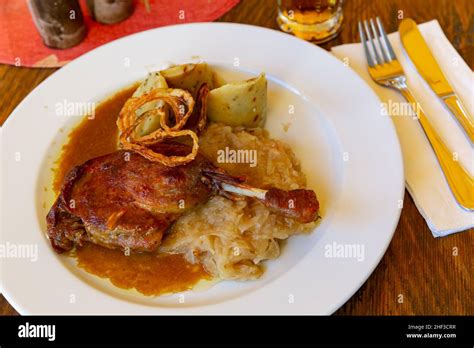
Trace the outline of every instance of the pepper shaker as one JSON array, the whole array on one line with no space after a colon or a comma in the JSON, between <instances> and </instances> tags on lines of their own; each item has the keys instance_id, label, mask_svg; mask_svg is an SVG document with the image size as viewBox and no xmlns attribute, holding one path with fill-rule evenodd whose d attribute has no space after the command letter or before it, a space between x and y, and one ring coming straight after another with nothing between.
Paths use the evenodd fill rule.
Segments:
<instances>
[{"instance_id":1,"label":"pepper shaker","mask_svg":"<svg viewBox=\"0 0 474 348\"><path fill-rule=\"evenodd\" d=\"M52 48L65 49L76 45L82 41L86 35L87 30L83 19L83 15L79 5L78 0L56 0L52 1L36 0L28 0L29 8L36 27L42 38L45 45Z\"/></svg>"}]
</instances>

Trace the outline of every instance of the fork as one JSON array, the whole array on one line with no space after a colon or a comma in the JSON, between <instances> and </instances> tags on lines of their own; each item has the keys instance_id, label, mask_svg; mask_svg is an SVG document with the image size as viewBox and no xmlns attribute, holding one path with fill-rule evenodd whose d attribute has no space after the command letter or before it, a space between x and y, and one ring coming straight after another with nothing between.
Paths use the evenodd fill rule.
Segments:
<instances>
[{"instance_id":1,"label":"fork","mask_svg":"<svg viewBox=\"0 0 474 348\"><path fill-rule=\"evenodd\" d=\"M370 29L367 20L358 23L359 34L363 45L368 65L368 71L372 79L377 83L383 86L393 88L399 91L409 103L416 115L433 149L450 188L456 200L461 207L469 211L474 211L474 178L467 172L456 158L455 152L451 152L434 129L424 113L421 107L412 94L406 83L406 76L400 64L388 39L385 30L378 16L374 24L372 17L369 21Z\"/></svg>"}]
</instances>

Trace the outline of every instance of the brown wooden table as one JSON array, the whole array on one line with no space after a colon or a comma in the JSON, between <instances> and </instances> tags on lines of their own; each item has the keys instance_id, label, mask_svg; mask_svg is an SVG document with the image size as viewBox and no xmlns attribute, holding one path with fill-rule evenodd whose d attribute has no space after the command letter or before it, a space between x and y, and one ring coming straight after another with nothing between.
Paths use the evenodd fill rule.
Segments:
<instances>
[{"instance_id":1,"label":"brown wooden table","mask_svg":"<svg viewBox=\"0 0 474 348\"><path fill-rule=\"evenodd\" d=\"M394 237L387 252L373 274L361 288L336 314L343 315L459 315L474 314L474 305L472 288L474 264L474 235L472 230L439 239L434 239L424 220L416 208L410 196L406 192L403 211ZM437 19L451 42L472 69L474 61L474 4L472 0L347 0L344 11L345 21L343 30L338 38L322 46L327 49L333 46L345 43L358 42L357 19L380 16L389 32L397 30L400 15L412 18L419 23L433 19ZM0 125L27 94L57 69L32 69L0 65ZM219 21L244 23L277 29L276 22L276 0L244 0L233 9L222 17ZM0 294L0 315L13 315L18 314ZM403 303L398 300L403 296Z\"/></svg>"}]
</instances>

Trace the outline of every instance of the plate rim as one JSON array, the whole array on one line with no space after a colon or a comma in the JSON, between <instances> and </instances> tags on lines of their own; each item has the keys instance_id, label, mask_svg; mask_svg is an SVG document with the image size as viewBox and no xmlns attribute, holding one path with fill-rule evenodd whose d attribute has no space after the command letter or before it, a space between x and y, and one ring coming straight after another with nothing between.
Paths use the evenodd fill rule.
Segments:
<instances>
[{"instance_id":1,"label":"plate rim","mask_svg":"<svg viewBox=\"0 0 474 348\"><path fill-rule=\"evenodd\" d=\"M19 103L6 120L1 128L2 133L9 128L16 113L21 111L22 106L28 103L32 96L53 78L62 78L55 76L59 72L74 69L76 65L94 55L98 51L106 49L109 46L138 37L146 33L160 31L165 29L169 30L178 27L208 26L221 27L245 27L250 30L264 31L268 32L272 35L277 35L288 38L289 37L314 49L325 52L332 59L339 60L328 51L304 41L294 38L290 35L274 30L268 28L238 23L210 22L201 22L199 23L193 23L179 24L151 29L123 37L96 48L82 55L49 76L37 86ZM396 230L401 213L400 208L392 224L390 236L378 256L377 261L373 263L366 275L352 292L348 292L342 302L334 305L326 314L332 313L345 303L354 295L372 274L385 254ZM395 151L399 158L399 164L398 171L401 172L401 180L398 191L400 199L403 199L405 190L404 179L404 171L400 144L397 135L393 122L390 118L387 122L396 142L397 148ZM27 313L21 305L9 293L4 291L4 286L0 281L0 289L7 300L21 313ZM371 93L371 98L375 98L380 102L379 98L360 76L351 69L349 69L349 74L355 79L365 86L366 92Z\"/></svg>"}]
</instances>

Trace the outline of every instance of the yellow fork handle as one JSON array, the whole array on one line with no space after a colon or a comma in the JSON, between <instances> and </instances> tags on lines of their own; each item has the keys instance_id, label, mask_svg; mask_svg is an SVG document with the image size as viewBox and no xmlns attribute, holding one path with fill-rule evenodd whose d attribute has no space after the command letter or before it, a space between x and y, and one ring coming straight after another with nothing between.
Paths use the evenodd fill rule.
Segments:
<instances>
[{"instance_id":1,"label":"yellow fork handle","mask_svg":"<svg viewBox=\"0 0 474 348\"><path fill-rule=\"evenodd\" d=\"M466 133L470 140L471 147L474 141L474 122L469 116L466 110L456 95L451 95L451 96L443 98L444 101L453 114L464 129Z\"/></svg>"},{"instance_id":2,"label":"yellow fork handle","mask_svg":"<svg viewBox=\"0 0 474 348\"><path fill-rule=\"evenodd\" d=\"M401 93L412 106L417 105L414 109L418 117L418 119L434 151L452 192L458 203L465 209L470 211L474 210L474 179L470 175L454 157L452 152L447 147L433 128L419 105L408 88L400 88Z\"/></svg>"}]
</instances>

